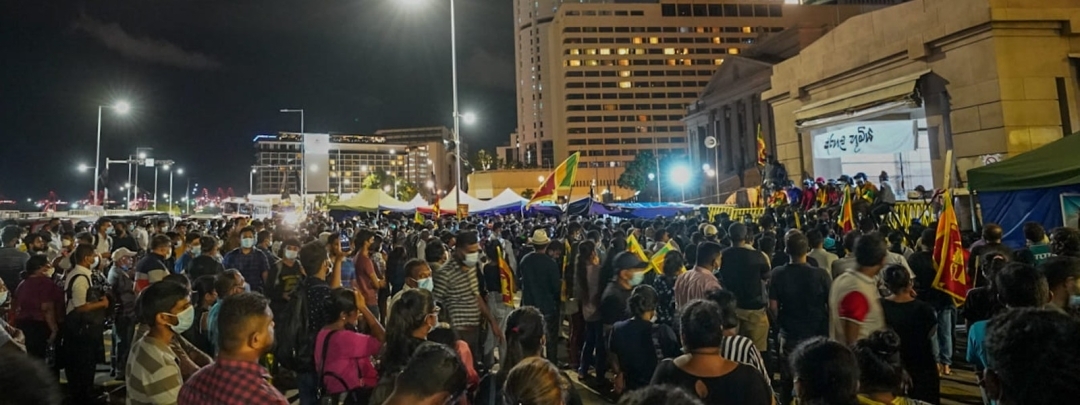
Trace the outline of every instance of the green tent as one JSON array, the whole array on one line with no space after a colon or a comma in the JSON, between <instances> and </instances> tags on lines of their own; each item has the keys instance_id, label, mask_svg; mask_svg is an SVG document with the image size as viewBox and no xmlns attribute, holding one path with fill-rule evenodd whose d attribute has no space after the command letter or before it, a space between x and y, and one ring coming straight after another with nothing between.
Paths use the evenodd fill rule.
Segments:
<instances>
[{"instance_id":1,"label":"green tent","mask_svg":"<svg viewBox=\"0 0 1080 405\"><path fill-rule=\"evenodd\" d=\"M968 171L968 188L980 192L1006 191L1074 185L1080 184L1080 132L1063 138L1033 150L1018 155L1003 161Z\"/></svg>"}]
</instances>

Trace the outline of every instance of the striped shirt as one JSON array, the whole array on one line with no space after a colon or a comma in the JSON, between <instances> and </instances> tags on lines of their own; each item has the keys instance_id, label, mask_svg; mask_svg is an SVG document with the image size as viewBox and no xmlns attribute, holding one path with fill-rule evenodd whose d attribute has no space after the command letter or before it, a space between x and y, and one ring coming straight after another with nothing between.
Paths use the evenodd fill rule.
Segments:
<instances>
[{"instance_id":1,"label":"striped shirt","mask_svg":"<svg viewBox=\"0 0 1080 405\"><path fill-rule=\"evenodd\" d=\"M681 309L691 301L698 299L704 299L707 292L714 290L721 289L719 282L713 273L702 267L695 267L695 268L680 275L676 279L674 287L674 293L676 310Z\"/></svg>"},{"instance_id":2,"label":"striped shirt","mask_svg":"<svg viewBox=\"0 0 1080 405\"><path fill-rule=\"evenodd\" d=\"M179 393L183 383L178 359L168 345L149 336L144 336L132 344L126 372L127 404L132 405L152 404L159 405L176 404Z\"/></svg>"},{"instance_id":3,"label":"striped shirt","mask_svg":"<svg viewBox=\"0 0 1080 405\"><path fill-rule=\"evenodd\" d=\"M746 337L737 335L735 336L724 336L721 342L720 349L721 356L729 360L750 366L756 369L765 377L766 381L772 381L766 368L762 357L760 353L754 345L753 341Z\"/></svg>"},{"instance_id":4,"label":"striped shirt","mask_svg":"<svg viewBox=\"0 0 1080 405\"><path fill-rule=\"evenodd\" d=\"M469 328L479 326L481 314L478 302L479 292L478 277L475 269L463 270L461 264L451 259L433 273L434 288L433 293L436 300L441 305L443 314L447 314L449 318L444 318L439 321L448 320L453 328Z\"/></svg>"}]
</instances>

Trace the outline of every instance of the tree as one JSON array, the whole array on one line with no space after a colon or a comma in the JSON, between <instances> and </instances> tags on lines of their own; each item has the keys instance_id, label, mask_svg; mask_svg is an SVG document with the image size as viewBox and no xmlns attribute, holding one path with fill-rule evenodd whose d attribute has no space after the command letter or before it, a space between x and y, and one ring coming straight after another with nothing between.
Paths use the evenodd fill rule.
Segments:
<instances>
[{"instance_id":1,"label":"tree","mask_svg":"<svg viewBox=\"0 0 1080 405\"><path fill-rule=\"evenodd\" d=\"M333 204L337 203L340 199L340 195L336 194L325 194L323 195L317 195L315 198L315 204L318 209L324 209Z\"/></svg>"},{"instance_id":2,"label":"tree","mask_svg":"<svg viewBox=\"0 0 1080 405\"><path fill-rule=\"evenodd\" d=\"M522 191L521 196L522 198L529 199L531 200L532 198L535 194L535 190L529 188Z\"/></svg>"},{"instance_id":3,"label":"tree","mask_svg":"<svg viewBox=\"0 0 1080 405\"><path fill-rule=\"evenodd\" d=\"M397 185L397 194L396 198L402 201L408 201L412 199L417 195L419 191L419 187L415 184L411 182L407 181L401 181L399 185Z\"/></svg>"},{"instance_id":4,"label":"tree","mask_svg":"<svg viewBox=\"0 0 1080 405\"><path fill-rule=\"evenodd\" d=\"M489 170L495 165L495 156L483 149L480 149L476 154L474 158L474 162L473 166L480 169L484 171Z\"/></svg>"},{"instance_id":5,"label":"tree","mask_svg":"<svg viewBox=\"0 0 1080 405\"><path fill-rule=\"evenodd\" d=\"M361 188L370 189L377 189L381 188L385 185L390 185L389 180L392 177L384 170L379 169L373 171L362 180Z\"/></svg>"},{"instance_id":6,"label":"tree","mask_svg":"<svg viewBox=\"0 0 1080 405\"><path fill-rule=\"evenodd\" d=\"M653 172L654 176L658 173L657 162L652 151L640 151L635 157L635 159L628 164L623 172L617 180L617 186L636 191L641 191L645 190L649 182L648 174Z\"/></svg>"}]
</instances>

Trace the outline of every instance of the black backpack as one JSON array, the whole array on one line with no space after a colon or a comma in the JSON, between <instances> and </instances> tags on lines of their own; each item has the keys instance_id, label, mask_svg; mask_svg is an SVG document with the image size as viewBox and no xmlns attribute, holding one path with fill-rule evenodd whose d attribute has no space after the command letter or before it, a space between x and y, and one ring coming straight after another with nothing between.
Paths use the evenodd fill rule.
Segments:
<instances>
[{"instance_id":1,"label":"black backpack","mask_svg":"<svg viewBox=\"0 0 1080 405\"><path fill-rule=\"evenodd\" d=\"M306 279L295 289L282 314L275 314L275 345L273 352L276 363L289 370L299 373L311 372L315 371L314 360L314 337L309 332L307 292L310 287Z\"/></svg>"}]
</instances>

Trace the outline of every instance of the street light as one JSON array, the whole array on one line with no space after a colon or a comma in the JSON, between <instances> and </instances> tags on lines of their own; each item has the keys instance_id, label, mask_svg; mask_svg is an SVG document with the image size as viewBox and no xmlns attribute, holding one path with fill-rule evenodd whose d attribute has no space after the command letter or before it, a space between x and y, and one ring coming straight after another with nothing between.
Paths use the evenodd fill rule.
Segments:
<instances>
[{"instance_id":1,"label":"street light","mask_svg":"<svg viewBox=\"0 0 1080 405\"><path fill-rule=\"evenodd\" d=\"M685 165L680 165L673 168L671 172L671 181L676 184L680 186L682 194L682 200L685 201L685 185L689 182L691 174L689 169Z\"/></svg>"},{"instance_id":2,"label":"street light","mask_svg":"<svg viewBox=\"0 0 1080 405\"><path fill-rule=\"evenodd\" d=\"M85 172L92 167L86 164L81 164L78 166L78 170L81 172Z\"/></svg>"},{"instance_id":3,"label":"street light","mask_svg":"<svg viewBox=\"0 0 1080 405\"><path fill-rule=\"evenodd\" d=\"M648 177L649 181L654 181L652 180L657 179L656 183L657 189L657 202L661 202L662 200L661 187L660 182L657 178L656 174L650 172L649 174L648 172Z\"/></svg>"},{"instance_id":4,"label":"street light","mask_svg":"<svg viewBox=\"0 0 1080 405\"><path fill-rule=\"evenodd\" d=\"M119 101L112 106L107 106L99 105L98 108L97 133L96 150L94 168L94 186L92 195L94 200L92 203L96 204L98 200L99 165L100 159L102 109L107 108L112 109L119 114L126 114L130 109L130 105L124 101Z\"/></svg>"},{"instance_id":5,"label":"street light","mask_svg":"<svg viewBox=\"0 0 1080 405\"><path fill-rule=\"evenodd\" d=\"M281 113L300 113L300 140L301 158L300 167L301 171L300 186L300 193L302 201L302 208L306 203L306 178L307 174L304 170L305 166L304 164L305 154L304 142L305 138L304 119L304 109L280 109Z\"/></svg>"},{"instance_id":6,"label":"street light","mask_svg":"<svg viewBox=\"0 0 1080 405\"><path fill-rule=\"evenodd\" d=\"M474 124L475 123L477 118L475 113L469 112L462 114L462 119L465 124L470 125Z\"/></svg>"}]
</instances>

